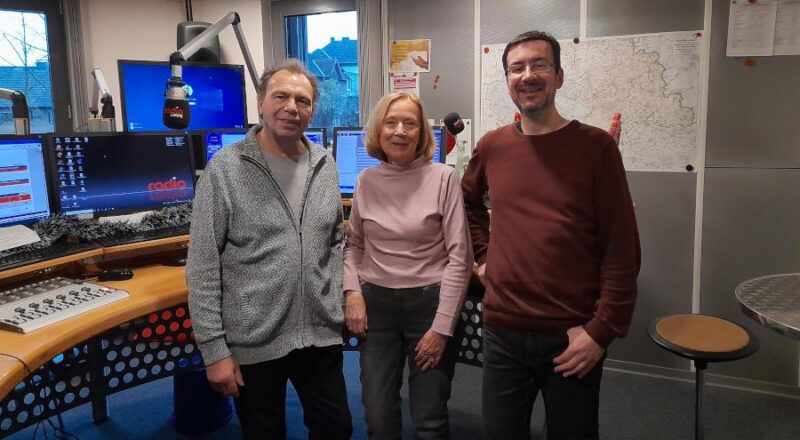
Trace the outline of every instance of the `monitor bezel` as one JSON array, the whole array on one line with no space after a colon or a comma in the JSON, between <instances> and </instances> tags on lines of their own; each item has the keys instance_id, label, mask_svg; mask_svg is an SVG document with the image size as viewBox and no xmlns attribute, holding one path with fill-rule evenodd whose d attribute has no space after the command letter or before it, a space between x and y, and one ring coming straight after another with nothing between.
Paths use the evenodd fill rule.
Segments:
<instances>
[{"instance_id":1,"label":"monitor bezel","mask_svg":"<svg viewBox=\"0 0 800 440\"><path fill-rule=\"evenodd\" d=\"M323 145L319 145L324 149L327 149L328 142L327 129L326 127L308 127L304 132L304 133L307 131L320 132L322 133Z\"/></svg>"},{"instance_id":2,"label":"monitor bezel","mask_svg":"<svg viewBox=\"0 0 800 440\"><path fill-rule=\"evenodd\" d=\"M49 212L48 216L34 220L29 220L0 224L0 228L17 225L29 225L53 216L58 212L56 208L61 205L56 203L55 197L52 188L52 159L48 150L48 141L46 135L38 134L14 135L16 134L0 134L0 140L39 140L42 147L42 154L45 176L45 189L47 193L48 208Z\"/></svg>"},{"instance_id":3,"label":"monitor bezel","mask_svg":"<svg viewBox=\"0 0 800 440\"><path fill-rule=\"evenodd\" d=\"M183 132L181 131L197 132L207 130L202 128L194 129L177 130L166 127L162 130L129 131L128 126L127 109L125 95L125 82L123 72L123 65L128 64L151 65L162 65L170 67L170 63L166 61L119 59L117 61L117 68L119 83L120 104L123 128L123 132L136 134L143 133ZM246 81L244 73L244 66L236 64L210 63L187 62L182 64L182 68L191 67L217 67L228 68L238 70L241 77L242 93L243 98L242 102L244 119L243 125L249 128L247 109ZM165 78L165 84L168 78Z\"/></svg>"},{"instance_id":4,"label":"monitor bezel","mask_svg":"<svg viewBox=\"0 0 800 440\"><path fill-rule=\"evenodd\" d=\"M50 133L47 136L47 147L49 158L51 164L50 171L50 177L52 200L52 207L57 215L74 216L82 214L65 214L62 209L60 199L56 195L59 189L57 182L59 181L56 163L56 153L54 145L54 139L58 137L105 137L126 136L130 137L149 136L177 136L181 135L185 137L187 143L189 158L189 169L187 170L192 180L192 192L196 190L197 180L193 142L191 131L171 131L167 132L157 131L149 131L145 132L72 132ZM144 209L138 208L122 209L113 211L113 216L130 214L134 213L160 209L158 206ZM93 212L92 217L96 219L103 216Z\"/></svg>"},{"instance_id":5,"label":"monitor bezel","mask_svg":"<svg viewBox=\"0 0 800 440\"><path fill-rule=\"evenodd\" d=\"M208 163L207 158L207 137L209 133L244 133L245 135L249 132L250 128L243 128L239 129L233 128L226 128L222 129L206 129L197 131L200 137L199 148L195 150L196 162L195 160L196 170L204 170Z\"/></svg>"},{"instance_id":6,"label":"monitor bezel","mask_svg":"<svg viewBox=\"0 0 800 440\"><path fill-rule=\"evenodd\" d=\"M338 133L341 131L360 131L364 132L365 137L367 133L363 127L355 126L338 126L333 128L332 154L335 162L337 155L337 151L338 147L337 145ZM346 199L352 199L354 193L350 192L341 192L340 188L340 194L341 198ZM338 170L338 164L337 166L337 172Z\"/></svg>"}]
</instances>

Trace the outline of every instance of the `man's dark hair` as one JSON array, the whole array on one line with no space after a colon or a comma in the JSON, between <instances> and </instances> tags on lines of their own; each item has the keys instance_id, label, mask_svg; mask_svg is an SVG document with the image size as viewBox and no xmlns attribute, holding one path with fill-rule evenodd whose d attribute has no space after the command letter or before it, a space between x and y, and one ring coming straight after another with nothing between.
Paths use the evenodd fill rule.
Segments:
<instances>
[{"instance_id":1,"label":"man's dark hair","mask_svg":"<svg viewBox=\"0 0 800 440\"><path fill-rule=\"evenodd\" d=\"M308 71L304 65L299 60L291 58L268 69L261 75L257 89L259 102L265 97L266 93L267 85L269 81L275 73L285 70L294 73L304 75L309 81L312 87L313 103L315 107L320 97L319 85L316 77Z\"/></svg>"},{"instance_id":2,"label":"man's dark hair","mask_svg":"<svg viewBox=\"0 0 800 440\"><path fill-rule=\"evenodd\" d=\"M557 73L561 70L560 47L559 43L553 36L548 33L540 31L529 31L518 35L511 40L506 46L502 56L503 71L506 72L508 67L507 58L509 51L514 47L524 42L540 40L549 43L553 56L555 71Z\"/></svg>"}]
</instances>

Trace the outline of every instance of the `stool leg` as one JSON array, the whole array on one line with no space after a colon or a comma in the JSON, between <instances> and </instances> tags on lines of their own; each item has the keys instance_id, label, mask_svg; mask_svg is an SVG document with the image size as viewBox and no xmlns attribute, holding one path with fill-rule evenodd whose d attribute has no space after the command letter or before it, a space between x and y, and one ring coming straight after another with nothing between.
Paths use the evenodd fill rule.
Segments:
<instances>
[{"instance_id":1,"label":"stool leg","mask_svg":"<svg viewBox=\"0 0 800 440\"><path fill-rule=\"evenodd\" d=\"M696 391L695 414L695 440L701 440L704 438L703 422L703 414L702 410L703 404L704 376L704 372L707 366L707 362L695 360L694 362L696 373Z\"/></svg>"}]
</instances>

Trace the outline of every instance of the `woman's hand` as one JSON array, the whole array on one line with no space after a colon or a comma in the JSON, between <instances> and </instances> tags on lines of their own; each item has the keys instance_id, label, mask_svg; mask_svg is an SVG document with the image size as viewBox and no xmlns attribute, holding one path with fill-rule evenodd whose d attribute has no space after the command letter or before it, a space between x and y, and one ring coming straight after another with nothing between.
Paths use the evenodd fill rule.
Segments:
<instances>
[{"instance_id":1,"label":"woman's hand","mask_svg":"<svg viewBox=\"0 0 800 440\"><path fill-rule=\"evenodd\" d=\"M367 327L367 323L366 304L362 292L351 290L345 292L346 299L345 312L345 321L346 327L350 334L357 337L363 337L366 335Z\"/></svg>"},{"instance_id":2,"label":"woman's hand","mask_svg":"<svg viewBox=\"0 0 800 440\"><path fill-rule=\"evenodd\" d=\"M426 371L438 365L443 355L447 343L448 337L437 333L432 330L428 330L419 341L415 348L416 356L415 355L416 366L422 371Z\"/></svg>"}]
</instances>

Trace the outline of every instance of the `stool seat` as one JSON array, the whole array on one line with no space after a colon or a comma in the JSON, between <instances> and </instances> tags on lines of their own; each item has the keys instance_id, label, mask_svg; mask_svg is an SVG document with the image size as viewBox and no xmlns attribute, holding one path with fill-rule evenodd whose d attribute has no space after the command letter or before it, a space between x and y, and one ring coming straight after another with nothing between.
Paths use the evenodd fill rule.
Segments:
<instances>
[{"instance_id":1,"label":"stool seat","mask_svg":"<svg viewBox=\"0 0 800 440\"><path fill-rule=\"evenodd\" d=\"M744 358L754 353L759 347L757 339L748 329L728 320L712 316L695 314L667 315L654 319L648 327L648 334L655 343L673 353L693 361L695 368L695 439L703 439L702 407L704 379L704 372L709 362L731 361Z\"/></svg>"},{"instance_id":2,"label":"stool seat","mask_svg":"<svg viewBox=\"0 0 800 440\"><path fill-rule=\"evenodd\" d=\"M672 315L657 318L650 323L649 336L660 346L682 357L698 361L713 362L730 361L744 358L755 352L758 348L758 341L746 328L727 320L708 315L690 314Z\"/></svg>"}]
</instances>

